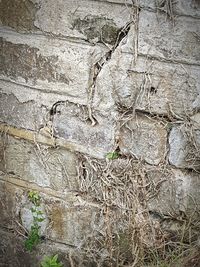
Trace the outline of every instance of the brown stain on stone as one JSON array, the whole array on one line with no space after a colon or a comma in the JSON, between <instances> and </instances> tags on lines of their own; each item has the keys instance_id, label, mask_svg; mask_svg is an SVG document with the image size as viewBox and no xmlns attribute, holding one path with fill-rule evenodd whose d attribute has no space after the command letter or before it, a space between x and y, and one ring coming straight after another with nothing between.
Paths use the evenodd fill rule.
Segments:
<instances>
[{"instance_id":1,"label":"brown stain on stone","mask_svg":"<svg viewBox=\"0 0 200 267\"><path fill-rule=\"evenodd\" d=\"M4 26L8 26L17 30L29 31L37 29L34 25L35 15L37 11L37 7L36 6L32 1L28 0L1 0L0 3L0 13L1 21Z\"/></svg>"},{"instance_id":2,"label":"brown stain on stone","mask_svg":"<svg viewBox=\"0 0 200 267\"><path fill-rule=\"evenodd\" d=\"M46 80L49 82L56 82L69 83L69 80L65 76L65 75L58 72L58 56L48 56L46 57L41 55L38 48L31 47L25 44L15 44L6 41L2 38L0 38L0 43L1 53L0 57L1 61L0 68L0 72L4 75L14 78L20 77L25 78L26 82L31 79L33 83L36 83L36 80Z\"/></svg>"},{"instance_id":3,"label":"brown stain on stone","mask_svg":"<svg viewBox=\"0 0 200 267\"><path fill-rule=\"evenodd\" d=\"M52 222L52 227L53 231L57 232L56 233L56 236L60 239L62 240L64 235L64 230L63 215L63 211L61 207L54 205L52 208L50 218L51 224Z\"/></svg>"}]
</instances>

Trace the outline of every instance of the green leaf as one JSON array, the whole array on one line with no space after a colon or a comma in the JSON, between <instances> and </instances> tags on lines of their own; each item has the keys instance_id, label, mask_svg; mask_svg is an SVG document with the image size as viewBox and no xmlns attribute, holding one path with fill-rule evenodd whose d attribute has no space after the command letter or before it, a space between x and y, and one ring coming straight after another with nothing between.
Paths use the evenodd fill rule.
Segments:
<instances>
[{"instance_id":1,"label":"green leaf","mask_svg":"<svg viewBox=\"0 0 200 267\"><path fill-rule=\"evenodd\" d=\"M111 160L113 160L119 158L119 153L117 152L111 152L107 153L107 156L106 157Z\"/></svg>"},{"instance_id":2,"label":"green leaf","mask_svg":"<svg viewBox=\"0 0 200 267\"><path fill-rule=\"evenodd\" d=\"M39 222L42 222L46 219L44 218L37 218L38 223Z\"/></svg>"},{"instance_id":3,"label":"green leaf","mask_svg":"<svg viewBox=\"0 0 200 267\"><path fill-rule=\"evenodd\" d=\"M46 255L41 263L41 266L44 267L61 267L64 265L60 262L58 262L58 256L57 254L51 257L48 257Z\"/></svg>"}]
</instances>

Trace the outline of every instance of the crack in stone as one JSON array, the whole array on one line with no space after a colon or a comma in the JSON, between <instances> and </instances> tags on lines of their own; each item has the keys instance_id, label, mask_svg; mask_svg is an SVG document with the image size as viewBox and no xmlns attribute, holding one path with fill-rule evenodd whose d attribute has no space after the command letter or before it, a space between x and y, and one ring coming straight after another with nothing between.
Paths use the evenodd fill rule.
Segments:
<instances>
[{"instance_id":1,"label":"crack in stone","mask_svg":"<svg viewBox=\"0 0 200 267\"><path fill-rule=\"evenodd\" d=\"M113 54L117 48L124 39L128 35L132 22L133 21L129 21L123 28L121 28L119 32L115 43L113 47L106 52L93 66L92 75L92 81L90 86L89 87L88 106L88 112L90 120L91 120L92 126L95 126L97 121L96 120L92 113L92 103L95 89L96 85L96 81L104 65L109 62L112 57Z\"/></svg>"}]
</instances>

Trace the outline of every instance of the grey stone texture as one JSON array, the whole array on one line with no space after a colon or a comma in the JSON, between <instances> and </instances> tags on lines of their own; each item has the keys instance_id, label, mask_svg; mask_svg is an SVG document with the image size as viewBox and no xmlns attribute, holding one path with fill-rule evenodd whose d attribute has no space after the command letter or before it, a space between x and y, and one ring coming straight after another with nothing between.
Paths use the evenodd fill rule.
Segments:
<instances>
[{"instance_id":1,"label":"grey stone texture","mask_svg":"<svg viewBox=\"0 0 200 267\"><path fill-rule=\"evenodd\" d=\"M174 226L174 217L179 225L183 215L199 220L200 192L200 61L200 5L198 0L159 1L99 0L23 0L0 0L0 127L1 131L0 142L0 266L17 267L29 266L37 267L44 254L59 254L65 266L107 266L107 260L113 258L117 263L115 251L124 256L126 262L132 264L134 259L131 253L136 248L130 247L131 240L138 237L141 243L152 249L156 239L154 235L158 228L171 231L170 225ZM45 216L41 229L44 239L32 256L25 252L23 242L33 220L28 194L30 190L38 191L42 199L42 210ZM128 229L134 229L127 224L133 219L138 236L132 237ZM119 250L107 248L107 244L119 245ZM100 252L97 256L93 254L94 247ZM116 159L110 160L111 154Z\"/></svg>"},{"instance_id":2,"label":"grey stone texture","mask_svg":"<svg viewBox=\"0 0 200 267\"><path fill-rule=\"evenodd\" d=\"M56 148L51 148L47 146L36 144L38 143L32 144L24 140L24 141L9 136L7 137L1 137L1 142L2 152L0 169L4 172L15 176L19 179L21 179L30 183L34 183L42 187L47 187L55 189L55 190L64 191L66 188L76 190L76 182L75 178L76 174L76 155L69 151Z\"/></svg>"},{"instance_id":3,"label":"grey stone texture","mask_svg":"<svg viewBox=\"0 0 200 267\"><path fill-rule=\"evenodd\" d=\"M123 154L130 154L141 160L145 160L147 163L157 165L164 160L166 148L167 136L167 132L162 125L161 125L156 121L154 121L144 116L139 116L132 120L127 122L122 129L120 144L120 148Z\"/></svg>"},{"instance_id":4,"label":"grey stone texture","mask_svg":"<svg viewBox=\"0 0 200 267\"><path fill-rule=\"evenodd\" d=\"M151 13L144 11L140 13L139 20L139 24L138 49L139 53L155 57L158 57L169 60L175 60L188 63L199 64L200 62L200 51L198 38L198 34L200 31L200 27L198 22L195 24L193 19L189 17L177 17L174 25L168 20L167 22L165 19L165 15L161 14Z\"/></svg>"},{"instance_id":5,"label":"grey stone texture","mask_svg":"<svg viewBox=\"0 0 200 267\"><path fill-rule=\"evenodd\" d=\"M177 127L173 127L170 133L169 138L170 151L169 154L169 162L173 165L179 168L187 168L191 169L198 170L200 169L200 133L199 122L197 125L198 128L195 128L194 124L184 125Z\"/></svg>"}]
</instances>

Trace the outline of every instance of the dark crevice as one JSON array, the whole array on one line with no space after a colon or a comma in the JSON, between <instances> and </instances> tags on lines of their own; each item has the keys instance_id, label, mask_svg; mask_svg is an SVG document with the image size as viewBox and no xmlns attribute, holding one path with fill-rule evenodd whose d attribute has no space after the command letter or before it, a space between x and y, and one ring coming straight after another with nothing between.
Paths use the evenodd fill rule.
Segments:
<instances>
[{"instance_id":1,"label":"dark crevice","mask_svg":"<svg viewBox=\"0 0 200 267\"><path fill-rule=\"evenodd\" d=\"M108 51L105 54L101 59L96 62L94 66L94 70L93 73L94 73L93 77L93 81L92 86L95 86L96 82L96 80L102 68L105 64L107 62L111 59L112 55L116 49L119 45L122 40L127 36L131 26L132 22L128 22L124 27L119 30L116 41L115 40L115 45Z\"/></svg>"},{"instance_id":2,"label":"dark crevice","mask_svg":"<svg viewBox=\"0 0 200 267\"><path fill-rule=\"evenodd\" d=\"M62 104L65 104L67 102L65 101L58 101L54 103L50 110L50 117L53 118L51 117L57 113L57 107Z\"/></svg>"},{"instance_id":3,"label":"dark crevice","mask_svg":"<svg viewBox=\"0 0 200 267\"><path fill-rule=\"evenodd\" d=\"M139 109L135 109L135 111L138 115L139 114L145 115L153 119L159 119L163 121L171 123L176 122L177 122L177 118L176 118L171 115L164 114L160 114L154 113ZM183 120L179 119L179 122L184 122L184 118L181 119Z\"/></svg>"}]
</instances>

